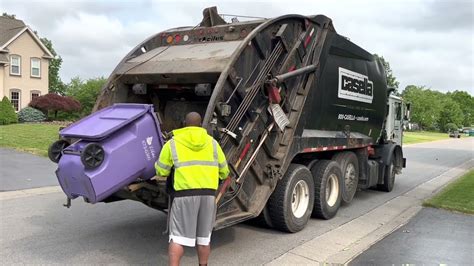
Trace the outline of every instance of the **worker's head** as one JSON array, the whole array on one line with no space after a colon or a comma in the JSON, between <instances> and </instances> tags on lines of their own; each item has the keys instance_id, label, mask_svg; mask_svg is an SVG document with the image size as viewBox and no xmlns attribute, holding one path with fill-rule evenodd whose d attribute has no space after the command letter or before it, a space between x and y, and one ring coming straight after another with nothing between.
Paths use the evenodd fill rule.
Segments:
<instances>
[{"instance_id":1,"label":"worker's head","mask_svg":"<svg viewBox=\"0 0 474 266\"><path fill-rule=\"evenodd\" d=\"M186 127L191 126L200 127L202 122L202 120L200 114L196 112L191 112L187 114L185 118L185 125Z\"/></svg>"}]
</instances>

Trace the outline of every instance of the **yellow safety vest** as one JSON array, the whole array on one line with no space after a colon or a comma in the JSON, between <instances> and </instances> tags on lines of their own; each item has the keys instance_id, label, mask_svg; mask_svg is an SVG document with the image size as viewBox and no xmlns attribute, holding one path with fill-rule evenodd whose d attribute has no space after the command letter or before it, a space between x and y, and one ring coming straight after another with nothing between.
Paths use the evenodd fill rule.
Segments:
<instances>
[{"instance_id":1,"label":"yellow safety vest","mask_svg":"<svg viewBox=\"0 0 474 266\"><path fill-rule=\"evenodd\" d=\"M212 137L208 135L205 129L200 127L187 127L173 131L173 138L166 143L161 150L159 158L155 165L157 175L162 176L169 176L172 168L174 167L174 182L173 187L176 192L187 190L217 190L219 179L224 179L228 176L229 172L225 156L219 144Z\"/></svg>"}]
</instances>

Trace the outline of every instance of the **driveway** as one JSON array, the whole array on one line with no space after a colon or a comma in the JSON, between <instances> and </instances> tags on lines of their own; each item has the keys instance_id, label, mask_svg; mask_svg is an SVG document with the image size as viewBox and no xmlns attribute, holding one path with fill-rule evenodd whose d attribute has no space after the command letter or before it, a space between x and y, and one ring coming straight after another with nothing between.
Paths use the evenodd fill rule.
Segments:
<instances>
[{"instance_id":1,"label":"driveway","mask_svg":"<svg viewBox=\"0 0 474 266\"><path fill-rule=\"evenodd\" d=\"M57 165L52 162L47 158L34 155L27 153L19 152L12 149L0 148L0 191L5 191L18 190L49 186L55 186L59 185L55 175L55 172Z\"/></svg>"}]
</instances>

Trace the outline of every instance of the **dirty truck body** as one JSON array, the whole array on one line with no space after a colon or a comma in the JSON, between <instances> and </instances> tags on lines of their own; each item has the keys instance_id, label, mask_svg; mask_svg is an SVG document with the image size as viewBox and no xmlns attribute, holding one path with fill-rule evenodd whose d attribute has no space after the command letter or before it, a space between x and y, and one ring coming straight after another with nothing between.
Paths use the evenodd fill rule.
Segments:
<instances>
[{"instance_id":1,"label":"dirty truck body","mask_svg":"<svg viewBox=\"0 0 474 266\"><path fill-rule=\"evenodd\" d=\"M156 34L135 47L118 65L109 78L96 103L95 111L119 103L152 104L164 139L169 139L171 130L181 127L184 115L191 111L198 111L203 117L203 126L222 146L231 171L229 180L219 186L224 195L218 195L217 230L255 217L276 229L292 232L301 230L311 216L329 219L335 215L341 202L350 202L357 188L375 187L387 191L392 190L394 178L405 164L401 146L401 115L403 104L399 98L390 102L383 66L369 53L336 32L330 19L322 15L312 16L288 15L266 20L226 23L210 8L199 26L175 28ZM151 207L166 211L169 205L164 182L139 179L124 187L102 201L109 202L125 199L137 200Z\"/></svg>"}]
</instances>

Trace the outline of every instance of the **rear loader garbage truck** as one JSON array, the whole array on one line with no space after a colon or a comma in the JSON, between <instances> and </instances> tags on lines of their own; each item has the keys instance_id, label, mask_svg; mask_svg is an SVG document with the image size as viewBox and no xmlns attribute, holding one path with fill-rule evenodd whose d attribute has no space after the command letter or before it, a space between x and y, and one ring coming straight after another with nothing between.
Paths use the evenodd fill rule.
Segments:
<instances>
[{"instance_id":1,"label":"rear loader garbage truck","mask_svg":"<svg viewBox=\"0 0 474 266\"><path fill-rule=\"evenodd\" d=\"M93 114L60 131L61 139L51 145L48 156L58 164L57 177L70 205L70 200L79 197L90 203L135 200L166 213L168 209L168 196L165 180L155 176L153 167L163 144L171 138L173 130L181 127L184 115L193 110L203 116L203 126L222 146L231 172L227 180L220 185L216 197L218 208L215 229L223 228L255 217L279 230L294 232L302 230L312 216L327 219L335 216L341 204L349 204L358 189L374 188L389 192L393 189L395 178L405 165L402 148L402 126L408 111L401 98L392 95L392 90L387 88L386 77L382 64L371 54L337 33L330 19L325 16L286 15L271 19L226 23L214 7L205 9L203 21L195 27L178 27L161 32L142 42L124 57L112 73L97 100Z\"/></svg>"}]
</instances>

